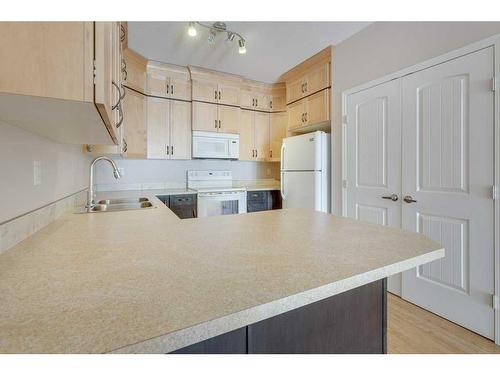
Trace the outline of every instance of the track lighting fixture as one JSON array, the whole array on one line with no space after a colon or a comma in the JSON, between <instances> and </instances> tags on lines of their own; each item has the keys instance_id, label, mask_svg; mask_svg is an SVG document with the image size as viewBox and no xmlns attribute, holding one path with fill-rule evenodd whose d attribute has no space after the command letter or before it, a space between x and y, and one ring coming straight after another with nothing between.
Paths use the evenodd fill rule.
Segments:
<instances>
[{"instance_id":1,"label":"track lighting fixture","mask_svg":"<svg viewBox=\"0 0 500 375\"><path fill-rule=\"evenodd\" d=\"M223 22L216 22L212 24L207 24L199 22L189 22L188 30L188 34L190 37L194 37L197 35L197 31L196 26L198 25L205 28L209 29L208 40L208 44L215 44L217 33L226 33L226 41L230 42L234 41L235 37L238 37L238 42L239 48L238 50L239 54L246 54L246 42L244 38L238 33L233 31L227 30L226 24Z\"/></svg>"}]
</instances>

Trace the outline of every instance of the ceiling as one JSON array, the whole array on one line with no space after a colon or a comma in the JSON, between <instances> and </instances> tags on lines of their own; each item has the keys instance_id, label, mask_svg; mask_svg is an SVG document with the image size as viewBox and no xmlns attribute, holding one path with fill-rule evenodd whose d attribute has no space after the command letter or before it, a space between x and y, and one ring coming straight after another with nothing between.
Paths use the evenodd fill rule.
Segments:
<instances>
[{"instance_id":1,"label":"ceiling","mask_svg":"<svg viewBox=\"0 0 500 375\"><path fill-rule=\"evenodd\" d=\"M188 22L129 22L129 47L149 59L186 66L193 65L230 73L242 75L248 78L269 83L276 82L281 75L291 68L329 45L337 44L369 25L369 22L227 22L227 28L242 35L246 39L247 54L239 55L237 38L232 42L226 42L223 34L218 35L215 44L211 45L207 42L208 30L197 25L198 35L190 38L187 34Z\"/></svg>"}]
</instances>

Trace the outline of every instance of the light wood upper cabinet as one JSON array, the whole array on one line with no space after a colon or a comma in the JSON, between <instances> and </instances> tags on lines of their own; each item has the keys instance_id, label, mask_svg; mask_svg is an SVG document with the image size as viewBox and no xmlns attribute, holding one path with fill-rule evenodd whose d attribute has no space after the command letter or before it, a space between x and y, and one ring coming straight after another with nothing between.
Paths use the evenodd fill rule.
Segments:
<instances>
[{"instance_id":1,"label":"light wood upper cabinet","mask_svg":"<svg viewBox=\"0 0 500 375\"><path fill-rule=\"evenodd\" d=\"M286 87L286 103L290 103L298 100L302 98L304 94L304 82L303 77L301 77L297 79L290 82L287 82Z\"/></svg>"},{"instance_id":2,"label":"light wood upper cabinet","mask_svg":"<svg viewBox=\"0 0 500 375\"><path fill-rule=\"evenodd\" d=\"M269 149L270 151L270 117L269 113L255 112L254 115L254 125L255 153L255 160L260 161L265 161L269 158L270 154Z\"/></svg>"},{"instance_id":3,"label":"light wood upper cabinet","mask_svg":"<svg viewBox=\"0 0 500 375\"><path fill-rule=\"evenodd\" d=\"M330 85L330 62L324 62L316 66L310 67L304 74L297 77L286 82L286 103L288 104L319 91L329 87Z\"/></svg>"},{"instance_id":4,"label":"light wood upper cabinet","mask_svg":"<svg viewBox=\"0 0 500 375\"><path fill-rule=\"evenodd\" d=\"M240 123L240 139L239 160L255 160L254 133L254 112L249 110L241 110Z\"/></svg>"},{"instance_id":5,"label":"light wood upper cabinet","mask_svg":"<svg viewBox=\"0 0 500 375\"><path fill-rule=\"evenodd\" d=\"M147 97L147 128L148 158L155 159L191 159L191 103L187 102L166 99L162 98Z\"/></svg>"},{"instance_id":6,"label":"light wood upper cabinet","mask_svg":"<svg viewBox=\"0 0 500 375\"><path fill-rule=\"evenodd\" d=\"M212 81L208 80L196 79L192 79L192 100L197 101L216 103L218 102L218 87L217 82Z\"/></svg>"},{"instance_id":7,"label":"light wood upper cabinet","mask_svg":"<svg viewBox=\"0 0 500 375\"><path fill-rule=\"evenodd\" d=\"M191 84L189 72L187 68L179 66L150 61L147 65L146 94L153 96L184 100L191 100Z\"/></svg>"},{"instance_id":8,"label":"light wood upper cabinet","mask_svg":"<svg viewBox=\"0 0 500 375\"><path fill-rule=\"evenodd\" d=\"M147 140L148 146L147 157L151 159L168 159L169 155L167 148L170 144L170 133L169 129L170 109L170 101L165 99L159 98L147 97Z\"/></svg>"},{"instance_id":9,"label":"light wood upper cabinet","mask_svg":"<svg viewBox=\"0 0 500 375\"><path fill-rule=\"evenodd\" d=\"M125 63L126 73L127 71L123 84L132 89L140 92L145 94L146 88L146 74L147 60L143 57L132 50L128 49L123 50L123 55Z\"/></svg>"},{"instance_id":10,"label":"light wood upper cabinet","mask_svg":"<svg viewBox=\"0 0 500 375\"><path fill-rule=\"evenodd\" d=\"M232 84L228 83L218 83L218 99L217 103L228 105L239 106L239 101L240 89L239 85Z\"/></svg>"},{"instance_id":11,"label":"light wood upper cabinet","mask_svg":"<svg viewBox=\"0 0 500 375\"><path fill-rule=\"evenodd\" d=\"M287 136L287 112L278 112L276 113L271 113L270 118L270 150L269 161L280 161L282 140Z\"/></svg>"},{"instance_id":12,"label":"light wood upper cabinet","mask_svg":"<svg viewBox=\"0 0 500 375\"><path fill-rule=\"evenodd\" d=\"M279 83L273 85L271 93L270 102L270 112L282 112L286 111L286 87L284 83Z\"/></svg>"},{"instance_id":13,"label":"light wood upper cabinet","mask_svg":"<svg viewBox=\"0 0 500 375\"><path fill-rule=\"evenodd\" d=\"M315 125L330 121L330 100L329 89L325 89L312 95L291 104L287 105L288 121L288 129L297 129L302 127Z\"/></svg>"},{"instance_id":14,"label":"light wood upper cabinet","mask_svg":"<svg viewBox=\"0 0 500 375\"><path fill-rule=\"evenodd\" d=\"M288 123L288 128L291 129L299 127L303 125L305 120L306 104L305 100L300 100L288 105L287 107Z\"/></svg>"},{"instance_id":15,"label":"light wood upper cabinet","mask_svg":"<svg viewBox=\"0 0 500 375\"><path fill-rule=\"evenodd\" d=\"M269 153L270 146L269 142L270 130L270 117L269 113L260 112L248 110L241 110L240 133L240 160L266 161L269 157Z\"/></svg>"},{"instance_id":16,"label":"light wood upper cabinet","mask_svg":"<svg viewBox=\"0 0 500 375\"><path fill-rule=\"evenodd\" d=\"M171 100L170 123L170 146L171 144L170 155L170 159L191 159L191 146L192 142L191 121L191 103L182 101Z\"/></svg>"},{"instance_id":17,"label":"light wood upper cabinet","mask_svg":"<svg viewBox=\"0 0 500 375\"><path fill-rule=\"evenodd\" d=\"M307 74L305 78L304 94L307 95L317 92L330 86L330 65L328 62L317 67Z\"/></svg>"},{"instance_id":18,"label":"light wood upper cabinet","mask_svg":"<svg viewBox=\"0 0 500 375\"><path fill-rule=\"evenodd\" d=\"M147 158L147 139L148 141L146 122L146 97L142 94L126 88L125 90L126 94L123 103L123 113L124 117L123 126L123 133L122 156L130 158Z\"/></svg>"},{"instance_id":19,"label":"light wood upper cabinet","mask_svg":"<svg viewBox=\"0 0 500 375\"><path fill-rule=\"evenodd\" d=\"M0 48L2 55L0 62L0 121L12 124L62 143L89 144L118 144L119 138L115 122L116 114L113 112L115 89L112 85L116 59L114 53L119 51L116 47L119 43L119 34L115 32L118 22L96 22L94 27L94 22L0 22ZM95 84L94 81L94 59L95 61ZM116 82L119 88L122 82Z\"/></svg>"},{"instance_id":20,"label":"light wood upper cabinet","mask_svg":"<svg viewBox=\"0 0 500 375\"><path fill-rule=\"evenodd\" d=\"M236 107L227 106L219 105L218 110L219 132L228 133L232 133L239 134L240 128L240 108Z\"/></svg>"},{"instance_id":21,"label":"light wood upper cabinet","mask_svg":"<svg viewBox=\"0 0 500 375\"><path fill-rule=\"evenodd\" d=\"M201 131L231 133L239 134L240 124L240 108L236 107L220 105L208 103L192 101L192 130Z\"/></svg>"},{"instance_id":22,"label":"light wood upper cabinet","mask_svg":"<svg viewBox=\"0 0 500 375\"><path fill-rule=\"evenodd\" d=\"M218 132L218 112L217 105L213 104L193 101L192 104L192 130L201 131L205 131Z\"/></svg>"}]
</instances>

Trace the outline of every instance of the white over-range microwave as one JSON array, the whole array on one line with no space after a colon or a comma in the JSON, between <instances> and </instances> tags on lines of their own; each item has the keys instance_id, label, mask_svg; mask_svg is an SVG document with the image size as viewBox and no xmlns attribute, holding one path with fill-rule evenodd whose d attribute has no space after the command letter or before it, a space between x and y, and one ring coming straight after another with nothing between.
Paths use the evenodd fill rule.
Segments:
<instances>
[{"instance_id":1,"label":"white over-range microwave","mask_svg":"<svg viewBox=\"0 0 500 375\"><path fill-rule=\"evenodd\" d=\"M192 131L192 158L199 158L222 159L239 159L239 134L221 133L198 131Z\"/></svg>"}]
</instances>

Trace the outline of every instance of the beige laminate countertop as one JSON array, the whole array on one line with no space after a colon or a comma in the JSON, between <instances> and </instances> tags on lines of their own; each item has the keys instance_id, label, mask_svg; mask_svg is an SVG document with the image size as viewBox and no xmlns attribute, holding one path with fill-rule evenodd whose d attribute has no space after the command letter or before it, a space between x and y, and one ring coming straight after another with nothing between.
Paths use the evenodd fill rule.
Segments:
<instances>
[{"instance_id":1,"label":"beige laminate countertop","mask_svg":"<svg viewBox=\"0 0 500 375\"><path fill-rule=\"evenodd\" d=\"M71 352L76 353L137 352L156 353L167 352L206 339L382 278L444 256L442 247L421 235L369 224L303 209L276 210L240 215L181 220L157 199L152 191L100 193L98 198L148 196L157 205L155 209L88 214L69 214L46 227L0 256L0 352L11 353Z\"/></svg>"}]
</instances>

